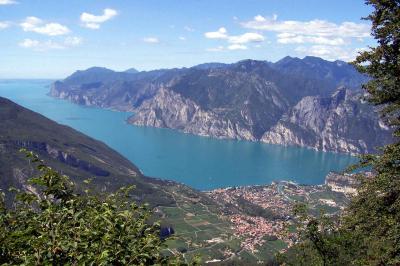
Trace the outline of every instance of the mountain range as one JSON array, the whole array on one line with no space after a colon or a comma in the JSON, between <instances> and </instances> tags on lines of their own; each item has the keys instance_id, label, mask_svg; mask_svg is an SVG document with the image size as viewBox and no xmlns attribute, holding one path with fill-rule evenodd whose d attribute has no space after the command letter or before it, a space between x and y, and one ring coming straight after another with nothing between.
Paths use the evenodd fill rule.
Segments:
<instances>
[{"instance_id":1,"label":"mountain range","mask_svg":"<svg viewBox=\"0 0 400 266\"><path fill-rule=\"evenodd\" d=\"M369 78L358 73L352 65L342 61L331 62L315 57L296 58L286 57L274 63L266 61L246 60L231 64L208 63L188 68L147 71L134 71L116 72L108 69L96 67L74 73L65 79L54 83L50 91L51 96L66 99L79 104L135 112L128 120L133 125L173 128L188 133L219 138L239 139L286 145L296 145L326 151L344 152L353 154L374 152L376 147L389 142L391 138L391 132L380 119L376 109L364 102L361 86Z\"/></svg>"}]
</instances>

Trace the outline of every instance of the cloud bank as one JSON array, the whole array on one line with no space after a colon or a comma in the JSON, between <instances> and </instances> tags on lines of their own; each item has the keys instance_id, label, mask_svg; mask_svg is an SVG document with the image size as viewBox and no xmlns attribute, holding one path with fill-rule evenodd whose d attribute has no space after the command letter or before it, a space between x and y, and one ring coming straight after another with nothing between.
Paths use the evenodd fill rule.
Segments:
<instances>
[{"instance_id":1,"label":"cloud bank","mask_svg":"<svg viewBox=\"0 0 400 266\"><path fill-rule=\"evenodd\" d=\"M228 43L227 49L230 50L245 50L249 48L244 44L261 42L265 40L264 36L258 33L250 32L239 35L229 35L228 32L225 27L220 27L217 31L204 33L204 36L209 39L213 39L226 40ZM220 51L225 49L221 49L221 45L219 48L215 49L216 48L210 48L206 50L208 51Z\"/></svg>"},{"instance_id":2,"label":"cloud bank","mask_svg":"<svg viewBox=\"0 0 400 266\"><path fill-rule=\"evenodd\" d=\"M64 35L70 33L70 31L67 27L62 25L58 23L50 22L52 23L46 23L42 20L36 17L32 16L30 16L25 19L20 25L25 32L33 32L45 35L52 36Z\"/></svg>"},{"instance_id":3,"label":"cloud bank","mask_svg":"<svg viewBox=\"0 0 400 266\"><path fill-rule=\"evenodd\" d=\"M290 44L308 43L326 45L342 45L346 44L345 39L360 39L370 37L370 26L366 24L350 22L344 22L340 24L333 23L325 20L319 20L319 19L307 21L285 20L278 20L278 16L274 15L270 18L265 17L258 15L251 20L240 24L244 27L248 29L273 32L277 32L277 43Z\"/></svg>"},{"instance_id":4,"label":"cloud bank","mask_svg":"<svg viewBox=\"0 0 400 266\"><path fill-rule=\"evenodd\" d=\"M16 4L19 2L12 0L0 0L0 5L7 5Z\"/></svg>"},{"instance_id":5,"label":"cloud bank","mask_svg":"<svg viewBox=\"0 0 400 266\"><path fill-rule=\"evenodd\" d=\"M111 19L117 15L118 13L116 10L108 8L107 8L103 10L103 14L101 15L96 15L89 13L85 12L81 14L80 19L83 24L84 27L91 29L99 29L102 23L103 23Z\"/></svg>"},{"instance_id":6,"label":"cloud bank","mask_svg":"<svg viewBox=\"0 0 400 266\"><path fill-rule=\"evenodd\" d=\"M27 38L20 42L19 45L20 47L34 49L32 50L39 51L44 51L58 49L65 49L78 46L82 43L82 39L78 37L68 37L61 41L48 40L46 41L41 41Z\"/></svg>"}]
</instances>

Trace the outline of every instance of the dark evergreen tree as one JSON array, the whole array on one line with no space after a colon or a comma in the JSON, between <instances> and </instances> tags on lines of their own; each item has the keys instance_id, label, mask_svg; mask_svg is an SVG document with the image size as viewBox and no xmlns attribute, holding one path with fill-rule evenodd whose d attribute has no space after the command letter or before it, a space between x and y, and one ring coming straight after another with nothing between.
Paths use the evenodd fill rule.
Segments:
<instances>
[{"instance_id":1,"label":"dark evergreen tree","mask_svg":"<svg viewBox=\"0 0 400 266\"><path fill-rule=\"evenodd\" d=\"M296 245L279 259L287 265L400 265L400 146L399 142L400 130L400 0L367 0L366 4L371 5L374 10L366 19L372 21L372 35L377 41L377 46L359 54L353 63L361 73L367 74L372 79L363 86L367 93L367 99L373 104L380 108L382 117L387 125L393 129L394 140L392 144L382 147L379 154L362 156L360 163L357 167L371 167L374 177L369 178L360 174L361 185L358 190L358 195L354 197L342 217L335 221L326 217L316 218L308 216L304 205L296 210L300 227L300 234L302 242Z\"/></svg>"}]
</instances>

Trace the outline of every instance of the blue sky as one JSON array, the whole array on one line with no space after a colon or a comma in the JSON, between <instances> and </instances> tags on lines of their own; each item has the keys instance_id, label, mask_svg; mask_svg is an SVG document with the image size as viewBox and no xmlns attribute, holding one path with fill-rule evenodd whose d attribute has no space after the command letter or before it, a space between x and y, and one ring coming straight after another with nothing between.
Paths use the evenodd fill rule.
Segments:
<instances>
[{"instance_id":1,"label":"blue sky","mask_svg":"<svg viewBox=\"0 0 400 266\"><path fill-rule=\"evenodd\" d=\"M301 57L308 55L319 56L329 60L341 59L346 61L353 59L357 52L375 43L369 34L370 24L360 18L369 14L370 10L361 0L216 0L130 0L112 1L98 0L94 1L70 0L0 0L0 78L63 78L78 69L85 69L92 66L102 66L117 70L124 70L132 67L142 70L190 66L206 62L233 62L249 58L253 59L275 61L287 55Z\"/></svg>"}]
</instances>

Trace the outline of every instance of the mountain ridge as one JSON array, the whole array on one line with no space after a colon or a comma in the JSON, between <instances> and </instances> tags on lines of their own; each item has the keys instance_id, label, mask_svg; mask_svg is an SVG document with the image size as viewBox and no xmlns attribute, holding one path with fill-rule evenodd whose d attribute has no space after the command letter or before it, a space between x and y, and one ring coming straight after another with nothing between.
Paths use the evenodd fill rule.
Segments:
<instances>
[{"instance_id":1,"label":"mountain ridge","mask_svg":"<svg viewBox=\"0 0 400 266\"><path fill-rule=\"evenodd\" d=\"M288 145L296 145L329 151L353 153L364 153L372 151L375 144L383 145L387 139L386 129L381 127L372 127L377 135L381 134L386 135L381 142L360 139L366 144L353 146L339 144L323 146L303 141L288 141L285 134L276 135L276 140L271 139L273 135L265 136L270 130L275 129L286 114L306 97L312 96L329 97L340 87L345 87L350 91L361 93L361 86L368 78L358 73L353 66L341 61L330 62L316 57L306 57L302 59L290 57L286 57L274 63L258 60L244 60L231 64L211 63L198 65L190 68L151 71L134 73L126 77L117 72L106 74L95 82L89 70L90 84L84 78L80 83L70 77L52 84L50 96L66 99L76 103L133 112L136 113L127 120L134 125L145 126L166 127L197 135L221 138L240 139ZM372 115L366 115L368 123L376 123L378 117L371 109L363 108ZM351 133L344 131L339 142L346 142ZM299 128L311 136L322 132ZM337 116L333 124L341 122ZM330 137L330 142L335 142L334 136ZM342 127L343 131L349 127Z\"/></svg>"}]
</instances>

